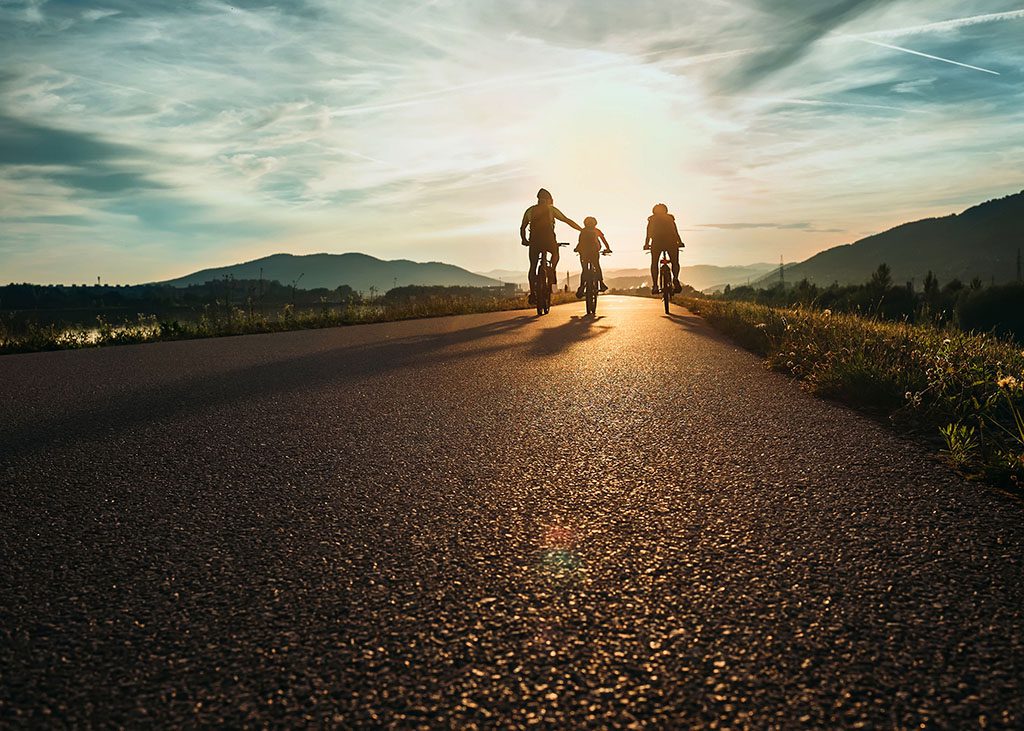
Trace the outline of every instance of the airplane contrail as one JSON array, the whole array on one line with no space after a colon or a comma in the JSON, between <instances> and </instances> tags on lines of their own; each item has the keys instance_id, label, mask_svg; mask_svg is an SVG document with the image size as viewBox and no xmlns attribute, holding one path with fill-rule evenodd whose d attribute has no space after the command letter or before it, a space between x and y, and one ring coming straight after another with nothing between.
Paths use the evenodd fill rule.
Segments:
<instances>
[{"instance_id":1,"label":"airplane contrail","mask_svg":"<svg viewBox=\"0 0 1024 731\"><path fill-rule=\"evenodd\" d=\"M918 56L929 59L939 61L969 69L994 75L1000 75L999 72L984 68L963 63L953 60L894 45L881 42L858 36L849 36L865 43Z\"/></svg>"},{"instance_id":2,"label":"airplane contrail","mask_svg":"<svg viewBox=\"0 0 1024 731\"><path fill-rule=\"evenodd\" d=\"M940 21L914 26L895 29L882 30L863 33L858 37L894 37L952 30L993 22L1024 19L1024 9L971 16Z\"/></svg>"}]
</instances>

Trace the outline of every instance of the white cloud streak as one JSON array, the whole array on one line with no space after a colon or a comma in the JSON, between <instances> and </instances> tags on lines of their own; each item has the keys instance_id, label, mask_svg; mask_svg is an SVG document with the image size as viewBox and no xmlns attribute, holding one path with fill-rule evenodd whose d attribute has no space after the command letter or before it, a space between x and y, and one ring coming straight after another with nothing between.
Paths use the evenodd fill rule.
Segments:
<instances>
[{"instance_id":1,"label":"white cloud streak","mask_svg":"<svg viewBox=\"0 0 1024 731\"><path fill-rule=\"evenodd\" d=\"M930 54L895 45L873 40L868 38L853 36L856 40L876 46L909 54L924 58L941 62L976 71L998 76L1001 74L996 71L964 63L935 55Z\"/></svg>"},{"instance_id":2,"label":"white cloud streak","mask_svg":"<svg viewBox=\"0 0 1024 731\"><path fill-rule=\"evenodd\" d=\"M860 38L894 38L911 35L957 31L973 26L1004 21L1024 20L1024 9L970 16L900 28L874 31L860 34Z\"/></svg>"}]
</instances>

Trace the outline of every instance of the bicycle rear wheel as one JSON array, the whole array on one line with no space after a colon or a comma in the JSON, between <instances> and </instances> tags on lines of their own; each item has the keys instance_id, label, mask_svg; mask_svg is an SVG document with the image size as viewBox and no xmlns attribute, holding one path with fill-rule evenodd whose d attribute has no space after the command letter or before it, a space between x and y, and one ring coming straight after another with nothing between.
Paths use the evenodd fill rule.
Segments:
<instances>
[{"instance_id":1,"label":"bicycle rear wheel","mask_svg":"<svg viewBox=\"0 0 1024 731\"><path fill-rule=\"evenodd\" d=\"M540 279L540 292L538 296L538 314L543 315L548 313L550 309L551 292L553 285L550 266L544 265Z\"/></svg>"},{"instance_id":2,"label":"bicycle rear wheel","mask_svg":"<svg viewBox=\"0 0 1024 731\"><path fill-rule=\"evenodd\" d=\"M587 315L596 313L597 290L597 286L595 274L588 266L582 273L586 307Z\"/></svg>"},{"instance_id":3,"label":"bicycle rear wheel","mask_svg":"<svg viewBox=\"0 0 1024 731\"><path fill-rule=\"evenodd\" d=\"M665 314L669 314L671 297L674 290L674 286L670 270L664 266L661 271L661 288Z\"/></svg>"}]
</instances>

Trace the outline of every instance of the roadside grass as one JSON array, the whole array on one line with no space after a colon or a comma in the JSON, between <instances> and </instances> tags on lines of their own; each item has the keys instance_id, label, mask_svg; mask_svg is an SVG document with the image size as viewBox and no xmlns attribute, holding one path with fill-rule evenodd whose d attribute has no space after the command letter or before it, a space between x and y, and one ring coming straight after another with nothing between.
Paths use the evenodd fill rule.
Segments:
<instances>
[{"instance_id":1,"label":"roadside grass","mask_svg":"<svg viewBox=\"0 0 1024 731\"><path fill-rule=\"evenodd\" d=\"M107 322L98 317L95 326L38 325L32 324L15 329L0 321L0 355L44 351L87 348L164 341L279 332L466 314L532 309L525 295L515 297L499 298L460 297L431 297L418 301L398 304L374 303L347 306L341 309L321 308L297 310L290 305L269 316L238 308L225 311L223 307L211 308L194 320L161 320L151 315L140 314L134 321L117 324ZM577 301L572 293L553 293L552 304L557 305Z\"/></svg>"},{"instance_id":2,"label":"roadside grass","mask_svg":"<svg viewBox=\"0 0 1024 731\"><path fill-rule=\"evenodd\" d=\"M743 346L767 358L769 366L799 378L813 392L889 420L896 428L935 443L949 463L968 477L979 478L1010 489L1024 490L1024 353L1020 347L989 335L895 322L800 308L782 309L745 302L690 298L676 300Z\"/></svg>"}]
</instances>

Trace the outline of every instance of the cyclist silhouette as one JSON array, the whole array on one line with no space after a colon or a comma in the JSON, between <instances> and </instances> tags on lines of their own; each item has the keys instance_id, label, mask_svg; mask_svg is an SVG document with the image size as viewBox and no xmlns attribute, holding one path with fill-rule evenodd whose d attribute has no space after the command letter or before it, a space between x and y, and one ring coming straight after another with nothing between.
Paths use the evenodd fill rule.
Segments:
<instances>
[{"instance_id":1,"label":"cyclist silhouette","mask_svg":"<svg viewBox=\"0 0 1024 731\"><path fill-rule=\"evenodd\" d=\"M559 250L554 229L556 220L564 222L577 231L584 230L553 205L553 196L545 189L541 188L537 194L538 203L525 210L520 229L521 245L529 247L530 268L528 273L530 289L529 302L534 305L534 285L537 263L545 251L550 252L552 267L556 269L559 259ZM527 237L527 227L529 227L529 237Z\"/></svg>"},{"instance_id":2,"label":"cyclist silhouette","mask_svg":"<svg viewBox=\"0 0 1024 731\"><path fill-rule=\"evenodd\" d=\"M666 252L670 258L672 269L674 290L676 294L682 291L681 285L678 278L680 269L679 256L679 248L685 246L681 239L674 217L669 213L666 204L660 203L653 207L652 214L648 219L647 230L644 249L651 251L651 257L652 294L661 294L658 284L659 259L662 252Z\"/></svg>"},{"instance_id":3,"label":"cyclist silhouette","mask_svg":"<svg viewBox=\"0 0 1024 731\"><path fill-rule=\"evenodd\" d=\"M580 255L581 270L585 270L588 263L594 268L599 282L599 288L601 292L607 291L600 262L600 255L602 253L601 242L604 246L603 253L610 254L611 250L609 244L602 231L597 228L597 219L591 216L584 218L584 228L579 237L579 241L574 250ZM584 294L584 282L581 274L580 285L576 293L577 298L582 298Z\"/></svg>"}]
</instances>

